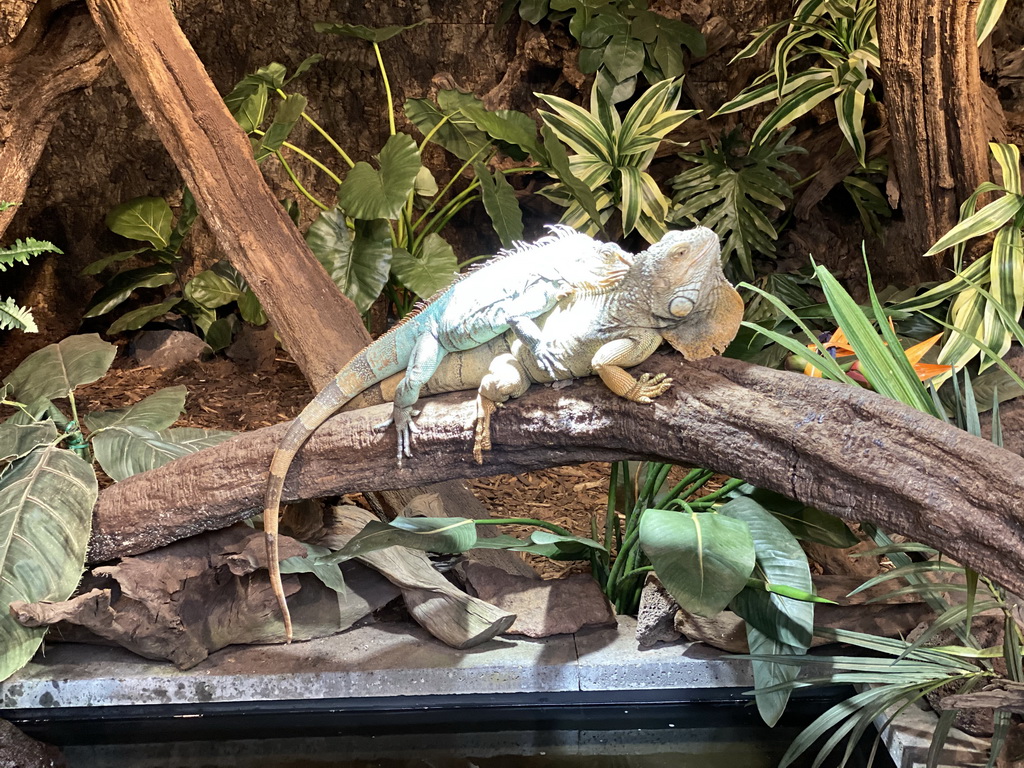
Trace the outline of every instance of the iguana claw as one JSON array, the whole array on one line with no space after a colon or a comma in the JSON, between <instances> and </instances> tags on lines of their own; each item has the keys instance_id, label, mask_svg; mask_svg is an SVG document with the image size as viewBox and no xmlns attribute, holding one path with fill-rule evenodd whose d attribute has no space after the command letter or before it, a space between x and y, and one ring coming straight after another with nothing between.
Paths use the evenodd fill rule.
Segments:
<instances>
[{"instance_id":1,"label":"iguana claw","mask_svg":"<svg viewBox=\"0 0 1024 768\"><path fill-rule=\"evenodd\" d=\"M402 466L403 457L412 458L411 446L412 440L412 434L419 431L413 420L421 412L408 407L395 406L391 417L373 427L373 431L382 432L394 424L397 432L397 451L396 456L398 467Z\"/></svg>"},{"instance_id":2,"label":"iguana claw","mask_svg":"<svg viewBox=\"0 0 1024 768\"><path fill-rule=\"evenodd\" d=\"M640 403L649 403L669 389L673 381L663 373L653 375L646 373L639 378L634 386L626 396L629 400Z\"/></svg>"}]
</instances>

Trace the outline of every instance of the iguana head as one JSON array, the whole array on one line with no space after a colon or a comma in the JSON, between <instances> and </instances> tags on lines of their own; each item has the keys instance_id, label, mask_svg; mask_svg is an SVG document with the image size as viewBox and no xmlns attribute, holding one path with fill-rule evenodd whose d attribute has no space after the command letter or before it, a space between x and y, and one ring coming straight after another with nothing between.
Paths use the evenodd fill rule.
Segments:
<instances>
[{"instance_id":1,"label":"iguana head","mask_svg":"<svg viewBox=\"0 0 1024 768\"><path fill-rule=\"evenodd\" d=\"M643 295L655 329L678 351L687 359L700 359L722 352L734 338L743 315L743 301L722 273L719 237L711 230L702 226L690 230L669 232L659 241L637 256L635 266L643 283L635 288Z\"/></svg>"}]
</instances>

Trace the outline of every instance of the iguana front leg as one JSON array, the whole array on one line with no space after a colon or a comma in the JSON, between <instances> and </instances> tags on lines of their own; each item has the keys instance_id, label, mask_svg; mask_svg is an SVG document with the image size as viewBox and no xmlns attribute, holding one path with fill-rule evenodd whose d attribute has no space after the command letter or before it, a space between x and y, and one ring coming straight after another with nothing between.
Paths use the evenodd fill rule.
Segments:
<instances>
[{"instance_id":1,"label":"iguana front leg","mask_svg":"<svg viewBox=\"0 0 1024 768\"><path fill-rule=\"evenodd\" d=\"M665 392L672 385L672 379L662 374L653 375L645 373L637 380L623 368L636 365L645 360L655 351L662 341L661 336L651 331L634 338L619 339L606 343L597 351L592 359L592 369L612 392L632 402L648 403Z\"/></svg>"},{"instance_id":2,"label":"iguana front leg","mask_svg":"<svg viewBox=\"0 0 1024 768\"><path fill-rule=\"evenodd\" d=\"M413 350L404 377L396 388L393 403L393 412L391 417L374 427L374 431L382 431L393 424L397 432L397 463L400 468L404 457L411 457L412 434L418 431L413 420L420 412L413 408L419 398L422 389L435 371L447 352L434 335L428 333L419 337Z\"/></svg>"}]
</instances>

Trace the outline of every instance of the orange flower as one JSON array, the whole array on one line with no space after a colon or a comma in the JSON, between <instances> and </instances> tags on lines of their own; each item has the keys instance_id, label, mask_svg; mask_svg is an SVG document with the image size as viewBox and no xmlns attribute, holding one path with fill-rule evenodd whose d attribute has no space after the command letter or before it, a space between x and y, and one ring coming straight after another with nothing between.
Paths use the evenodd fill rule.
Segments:
<instances>
[{"instance_id":1,"label":"orange flower","mask_svg":"<svg viewBox=\"0 0 1024 768\"><path fill-rule=\"evenodd\" d=\"M943 374L952 369L951 365L944 365L921 363L921 359L936 343L942 334L940 333L905 350L904 352L921 381L925 382L934 377Z\"/></svg>"},{"instance_id":2,"label":"orange flower","mask_svg":"<svg viewBox=\"0 0 1024 768\"><path fill-rule=\"evenodd\" d=\"M833 358L846 357L856 354L855 353L841 328L837 328L835 332L821 335L818 339ZM809 361L804 368L803 374L818 378L822 377L822 372ZM816 345L812 344L806 346L814 354L820 354Z\"/></svg>"}]
</instances>

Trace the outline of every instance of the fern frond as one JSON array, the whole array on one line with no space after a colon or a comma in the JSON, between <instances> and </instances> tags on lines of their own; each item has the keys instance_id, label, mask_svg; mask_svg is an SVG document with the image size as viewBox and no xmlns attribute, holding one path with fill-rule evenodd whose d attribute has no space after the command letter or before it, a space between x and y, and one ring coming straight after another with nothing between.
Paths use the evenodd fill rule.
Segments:
<instances>
[{"instance_id":1,"label":"fern frond","mask_svg":"<svg viewBox=\"0 0 1024 768\"><path fill-rule=\"evenodd\" d=\"M32 316L31 311L27 308L19 307L11 297L0 302L0 330L11 329L21 330L27 332L38 332L38 328Z\"/></svg>"},{"instance_id":2,"label":"fern frond","mask_svg":"<svg viewBox=\"0 0 1024 768\"><path fill-rule=\"evenodd\" d=\"M6 271L7 267L17 262L26 264L31 257L44 253L64 254L61 250L51 243L29 237L24 240L17 240L11 247L0 249L0 271Z\"/></svg>"}]
</instances>

